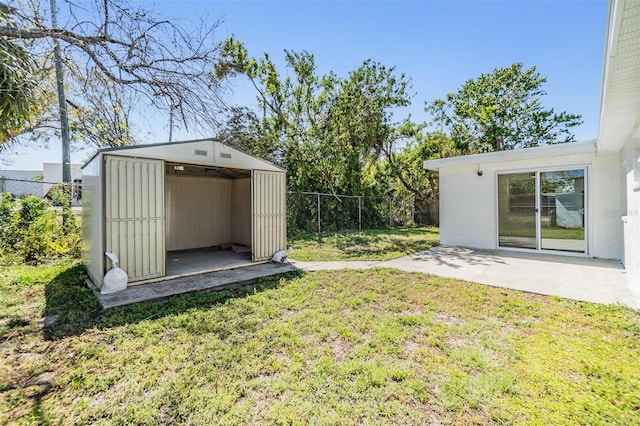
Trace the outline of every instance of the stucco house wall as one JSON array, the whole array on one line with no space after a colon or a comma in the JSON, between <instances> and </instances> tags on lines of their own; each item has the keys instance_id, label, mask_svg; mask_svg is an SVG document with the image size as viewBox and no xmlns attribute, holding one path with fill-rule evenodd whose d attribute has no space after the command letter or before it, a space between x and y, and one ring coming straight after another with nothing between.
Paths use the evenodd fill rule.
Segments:
<instances>
[{"instance_id":1,"label":"stucco house wall","mask_svg":"<svg viewBox=\"0 0 640 426\"><path fill-rule=\"evenodd\" d=\"M499 173L506 172L530 171L560 167L587 166L587 230L589 246L588 255L595 257L611 259L621 259L623 231L619 213L623 210L621 194L622 190L619 168L620 158L618 154L606 155L598 155L594 152L515 160L491 161L491 155L482 155L483 162L472 162L468 164L439 167L440 189L440 216L441 244L484 249L497 249L497 177ZM478 170L482 171L482 175L478 176Z\"/></svg>"}]
</instances>

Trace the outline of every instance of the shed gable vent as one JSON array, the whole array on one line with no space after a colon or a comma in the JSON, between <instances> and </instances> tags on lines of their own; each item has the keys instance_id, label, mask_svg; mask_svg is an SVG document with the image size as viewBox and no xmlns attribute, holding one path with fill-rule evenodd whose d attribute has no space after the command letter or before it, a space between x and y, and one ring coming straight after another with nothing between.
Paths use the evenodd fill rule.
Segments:
<instances>
[{"instance_id":1,"label":"shed gable vent","mask_svg":"<svg viewBox=\"0 0 640 426\"><path fill-rule=\"evenodd\" d=\"M195 151L195 155L202 156L207 156L208 154L209 153L205 150L201 150L197 149Z\"/></svg>"},{"instance_id":2,"label":"shed gable vent","mask_svg":"<svg viewBox=\"0 0 640 426\"><path fill-rule=\"evenodd\" d=\"M230 159L232 158L232 154L231 153L227 153L221 152L220 155L221 158L225 158Z\"/></svg>"}]
</instances>

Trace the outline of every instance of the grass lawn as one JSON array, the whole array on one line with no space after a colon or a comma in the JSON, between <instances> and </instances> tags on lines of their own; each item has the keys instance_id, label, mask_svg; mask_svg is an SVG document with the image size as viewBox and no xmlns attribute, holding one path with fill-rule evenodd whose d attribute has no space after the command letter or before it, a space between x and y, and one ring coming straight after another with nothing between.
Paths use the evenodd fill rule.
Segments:
<instances>
[{"instance_id":1,"label":"grass lawn","mask_svg":"<svg viewBox=\"0 0 640 426\"><path fill-rule=\"evenodd\" d=\"M190 295L101 312L91 292L82 285L83 267L61 262L44 267L5 267L0 272L0 424L391 424L534 424L640 424L640 314L627 308L569 301L389 269L320 272L263 281L257 288L234 292ZM55 325L45 326L39 321L44 316L60 315Z\"/></svg>"},{"instance_id":2,"label":"grass lawn","mask_svg":"<svg viewBox=\"0 0 640 426\"><path fill-rule=\"evenodd\" d=\"M439 229L435 227L408 228L397 228L366 230L355 232L344 232L320 236L313 234L304 234L288 238L289 243L293 250L288 258L304 261L372 260L388 260L430 248L439 243Z\"/></svg>"}]
</instances>

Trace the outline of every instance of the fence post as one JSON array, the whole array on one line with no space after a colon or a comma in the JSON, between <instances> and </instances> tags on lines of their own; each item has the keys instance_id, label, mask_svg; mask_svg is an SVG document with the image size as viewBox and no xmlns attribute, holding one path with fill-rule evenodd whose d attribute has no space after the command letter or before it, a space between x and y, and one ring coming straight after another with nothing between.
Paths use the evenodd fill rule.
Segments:
<instances>
[{"instance_id":1,"label":"fence post","mask_svg":"<svg viewBox=\"0 0 640 426\"><path fill-rule=\"evenodd\" d=\"M318 225L317 227L318 231L318 235L320 235L321 231L320 216L321 207L320 206L320 193L317 193L317 221Z\"/></svg>"},{"instance_id":2,"label":"fence post","mask_svg":"<svg viewBox=\"0 0 640 426\"><path fill-rule=\"evenodd\" d=\"M362 228L361 223L361 196L358 196L358 220L359 230L363 229Z\"/></svg>"}]
</instances>

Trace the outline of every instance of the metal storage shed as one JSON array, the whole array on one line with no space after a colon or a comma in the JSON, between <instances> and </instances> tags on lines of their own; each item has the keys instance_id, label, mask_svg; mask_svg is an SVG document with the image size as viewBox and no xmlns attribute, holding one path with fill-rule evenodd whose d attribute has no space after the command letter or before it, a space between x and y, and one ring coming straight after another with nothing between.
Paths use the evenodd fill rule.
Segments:
<instances>
[{"instance_id":1,"label":"metal storage shed","mask_svg":"<svg viewBox=\"0 0 640 426\"><path fill-rule=\"evenodd\" d=\"M82 256L90 278L98 288L102 288L104 275L111 265L103 253L108 251L116 254L120 261L119 266L128 273L128 282L138 284L155 281L178 274L171 271L173 264L168 264L171 254L178 252L185 253L199 249L235 244L251 247L251 257L243 263L267 261L277 251L286 248L286 200L285 171L271 163L238 150L214 140L199 140L100 150L83 168L83 233ZM216 265L199 262L201 271L215 270Z\"/></svg>"}]
</instances>

